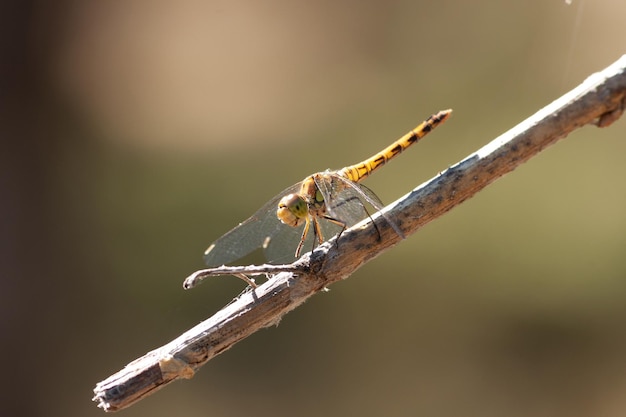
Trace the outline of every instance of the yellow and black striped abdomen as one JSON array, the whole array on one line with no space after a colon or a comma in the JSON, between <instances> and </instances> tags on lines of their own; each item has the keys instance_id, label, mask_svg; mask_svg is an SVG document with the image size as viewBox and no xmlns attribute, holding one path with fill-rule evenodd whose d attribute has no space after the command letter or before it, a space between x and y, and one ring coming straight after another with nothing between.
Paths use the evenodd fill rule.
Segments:
<instances>
[{"instance_id":1,"label":"yellow and black striped abdomen","mask_svg":"<svg viewBox=\"0 0 626 417\"><path fill-rule=\"evenodd\" d=\"M351 166L345 167L338 172L354 182L358 182L365 178L377 169L425 136L432 130L447 119L451 114L452 110L444 110L433 115L395 142L380 152L368 159L360 163Z\"/></svg>"}]
</instances>

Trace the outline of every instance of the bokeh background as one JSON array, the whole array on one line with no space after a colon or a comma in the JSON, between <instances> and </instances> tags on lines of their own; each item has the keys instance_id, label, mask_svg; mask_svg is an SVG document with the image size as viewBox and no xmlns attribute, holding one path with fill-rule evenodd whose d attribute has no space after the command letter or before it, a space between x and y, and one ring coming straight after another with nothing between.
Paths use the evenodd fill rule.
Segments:
<instances>
[{"instance_id":1,"label":"bokeh background","mask_svg":"<svg viewBox=\"0 0 626 417\"><path fill-rule=\"evenodd\" d=\"M273 195L312 172L352 164L382 148L436 110L454 108L453 117L423 142L365 182L388 203L477 149L626 53L626 4L623 0L428 1L184 1L176 2L131 0L102 2L26 1L1 6L2 75L1 232L2 415L11 416L103 416L91 399L93 386L132 360L165 343L218 310L243 289L241 281L227 276L183 292L182 278L202 266L202 251L215 239L249 215ZM625 120L605 129L581 129L382 256L285 317L278 327L262 330L208 363L192 380L175 383L119 414L127 416L382 416L626 416L626 209Z\"/></svg>"}]
</instances>

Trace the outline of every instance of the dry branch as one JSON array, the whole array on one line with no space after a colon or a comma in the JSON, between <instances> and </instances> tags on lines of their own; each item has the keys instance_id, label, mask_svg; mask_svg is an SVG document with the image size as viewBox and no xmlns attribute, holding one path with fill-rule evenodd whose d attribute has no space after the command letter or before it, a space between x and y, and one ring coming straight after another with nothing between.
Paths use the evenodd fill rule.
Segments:
<instances>
[{"instance_id":1,"label":"dry branch","mask_svg":"<svg viewBox=\"0 0 626 417\"><path fill-rule=\"evenodd\" d=\"M281 317L327 286L347 277L366 262L402 240L378 214L344 232L338 240L332 239L288 267L292 270L273 275L268 281L246 293L211 317L164 346L146 354L96 386L94 401L106 411L120 410L153 393L158 389L179 378L191 378L198 369L210 359L231 347L237 342L260 329L278 323ZM492 182L515 168L574 130L590 123L605 128L620 117L626 105L626 54L608 68L591 76L577 87L468 157L443 172L384 209L386 215L396 223L407 237L423 226L471 197ZM374 227L372 221L376 222L380 235Z\"/></svg>"}]
</instances>

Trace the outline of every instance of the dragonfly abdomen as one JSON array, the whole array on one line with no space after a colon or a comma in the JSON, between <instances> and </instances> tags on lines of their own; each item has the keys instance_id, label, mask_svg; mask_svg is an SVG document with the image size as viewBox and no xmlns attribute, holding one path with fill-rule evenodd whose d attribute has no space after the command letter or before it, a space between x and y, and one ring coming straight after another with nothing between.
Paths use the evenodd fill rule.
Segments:
<instances>
[{"instance_id":1,"label":"dragonfly abdomen","mask_svg":"<svg viewBox=\"0 0 626 417\"><path fill-rule=\"evenodd\" d=\"M451 110L445 110L432 115L422 123L386 148L373 156L357 164L345 167L339 171L340 174L354 182L359 182L393 158L428 134L432 130L447 119L451 115Z\"/></svg>"}]
</instances>

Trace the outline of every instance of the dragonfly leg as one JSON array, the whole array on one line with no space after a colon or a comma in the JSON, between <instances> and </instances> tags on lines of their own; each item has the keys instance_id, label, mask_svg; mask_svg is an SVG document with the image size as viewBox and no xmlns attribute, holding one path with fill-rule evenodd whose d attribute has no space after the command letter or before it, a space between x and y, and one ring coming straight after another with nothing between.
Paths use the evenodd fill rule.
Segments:
<instances>
[{"instance_id":1,"label":"dragonfly leg","mask_svg":"<svg viewBox=\"0 0 626 417\"><path fill-rule=\"evenodd\" d=\"M346 223L340 220L331 217L327 215L323 215L326 220L336 224L339 226L341 226L341 230L340 231L337 235L336 241L335 241L337 246L338 244L338 240L347 227Z\"/></svg>"},{"instance_id":2,"label":"dragonfly leg","mask_svg":"<svg viewBox=\"0 0 626 417\"><path fill-rule=\"evenodd\" d=\"M299 258L303 245L308 234L309 229L310 225L310 219L307 215L304 228L301 238L301 239L296 249L295 254L295 258Z\"/></svg>"},{"instance_id":3,"label":"dragonfly leg","mask_svg":"<svg viewBox=\"0 0 626 417\"><path fill-rule=\"evenodd\" d=\"M380 241L382 238L382 236L378 227L376 223L372 218L368 210L364 207L368 217L373 225L378 235L378 240ZM398 231L398 229L397 231L394 223L393 223L385 217L384 217L396 231L397 233ZM399 236L403 237L402 235Z\"/></svg>"},{"instance_id":4,"label":"dragonfly leg","mask_svg":"<svg viewBox=\"0 0 626 417\"><path fill-rule=\"evenodd\" d=\"M323 242L323 237L320 226L319 221L314 216L313 220L314 224L314 232L319 244L321 245Z\"/></svg>"},{"instance_id":5,"label":"dragonfly leg","mask_svg":"<svg viewBox=\"0 0 626 417\"><path fill-rule=\"evenodd\" d=\"M312 245L311 252L315 249L316 243L316 239L320 245L323 243L323 235L321 231L320 224L317 218L318 217L312 217L313 227L313 231L314 235L312 241Z\"/></svg>"},{"instance_id":6,"label":"dragonfly leg","mask_svg":"<svg viewBox=\"0 0 626 417\"><path fill-rule=\"evenodd\" d=\"M379 242L382 238L382 236L378 227L376 223L376 222L373 221L373 219L371 219L371 215L370 217L368 212L368 215L372 221L372 223L378 235L378 240ZM402 235L401 237L403 237Z\"/></svg>"}]
</instances>

